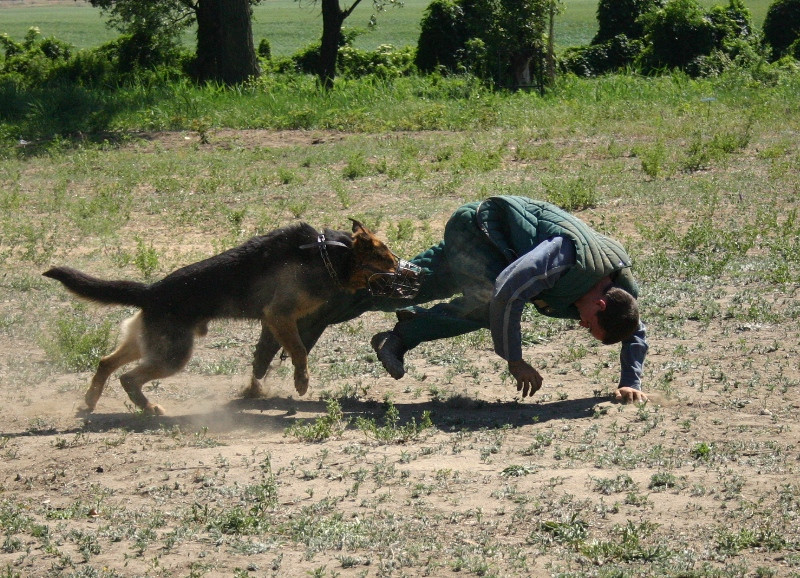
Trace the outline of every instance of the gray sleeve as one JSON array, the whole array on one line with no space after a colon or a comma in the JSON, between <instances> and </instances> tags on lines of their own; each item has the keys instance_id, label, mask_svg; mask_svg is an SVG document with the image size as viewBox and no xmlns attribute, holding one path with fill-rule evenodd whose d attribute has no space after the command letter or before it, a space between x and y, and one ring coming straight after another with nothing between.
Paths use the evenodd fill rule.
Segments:
<instances>
[{"instance_id":1,"label":"gray sleeve","mask_svg":"<svg viewBox=\"0 0 800 578\"><path fill-rule=\"evenodd\" d=\"M630 387L637 390L641 390L641 379L643 371L643 365L648 349L648 345L646 339L646 326L640 321L639 328L632 336L622 342L620 357L621 374L620 378L619 387Z\"/></svg>"},{"instance_id":2,"label":"gray sleeve","mask_svg":"<svg viewBox=\"0 0 800 578\"><path fill-rule=\"evenodd\" d=\"M575 250L572 242L562 237L554 237L538 245L532 250L506 267L496 280L490 308L490 326L495 352L506 361L517 361L522 358L521 335L521 317L525 305L544 290L553 287L564 272L575 264Z\"/></svg>"}]
</instances>

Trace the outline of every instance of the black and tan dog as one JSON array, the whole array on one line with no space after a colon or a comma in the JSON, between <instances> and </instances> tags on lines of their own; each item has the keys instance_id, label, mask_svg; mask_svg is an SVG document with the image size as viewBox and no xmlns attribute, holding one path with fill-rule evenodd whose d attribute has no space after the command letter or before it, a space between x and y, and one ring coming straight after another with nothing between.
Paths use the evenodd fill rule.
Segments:
<instances>
[{"instance_id":1,"label":"black and tan dog","mask_svg":"<svg viewBox=\"0 0 800 578\"><path fill-rule=\"evenodd\" d=\"M146 413L163 414L161 406L150 402L142 392L142 386L148 381L173 375L184 367L191 357L194 337L206 335L209 320L221 318L261 319L262 331L258 349L263 349L265 342L277 342L291 357L294 368L294 384L299 395L305 394L308 387L307 351L299 337L296 321L314 311L340 291L354 291L368 287L377 277L384 283L398 274L400 262L384 244L359 222L353 221L352 234L327 229L322 235L310 225L302 223L278 229L220 254L177 270L159 281L149 285L132 281L99 279L68 267L51 268L43 274L59 281L72 293L96 302L140 307L140 311L124 322L121 343L112 353L102 359L85 395L86 410L93 411L111 374L125 364L141 359L137 366L121 375L120 381L132 402ZM247 395L258 396L267 367L257 360ZM415 274L404 270L403 277L406 281Z\"/></svg>"}]
</instances>

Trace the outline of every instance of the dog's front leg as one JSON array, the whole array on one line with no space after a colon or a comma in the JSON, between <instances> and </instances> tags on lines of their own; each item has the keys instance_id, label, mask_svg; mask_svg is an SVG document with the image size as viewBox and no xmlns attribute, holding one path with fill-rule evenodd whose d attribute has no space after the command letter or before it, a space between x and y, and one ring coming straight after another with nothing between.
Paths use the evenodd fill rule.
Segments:
<instances>
[{"instance_id":1,"label":"dog's front leg","mask_svg":"<svg viewBox=\"0 0 800 578\"><path fill-rule=\"evenodd\" d=\"M300 337L295 320L289 316L274 315L268 312L264 316L263 323L268 326L279 344L291 357L294 368L294 382L297 393L302 396L306 393L309 383L309 377L307 363L307 351Z\"/></svg>"},{"instance_id":2,"label":"dog's front leg","mask_svg":"<svg viewBox=\"0 0 800 578\"><path fill-rule=\"evenodd\" d=\"M267 373L273 359L282 346L276 339L268 325L262 319L262 328L260 338L255 348L253 362L253 371L249 387L243 391L244 396L254 398L262 395L263 379Z\"/></svg>"}]
</instances>

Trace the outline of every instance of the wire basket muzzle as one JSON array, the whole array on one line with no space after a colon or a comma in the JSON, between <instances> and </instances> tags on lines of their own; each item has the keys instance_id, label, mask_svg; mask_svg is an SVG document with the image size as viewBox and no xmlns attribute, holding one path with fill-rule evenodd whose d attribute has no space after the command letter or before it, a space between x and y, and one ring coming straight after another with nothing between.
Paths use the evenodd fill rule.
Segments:
<instances>
[{"instance_id":1,"label":"wire basket muzzle","mask_svg":"<svg viewBox=\"0 0 800 578\"><path fill-rule=\"evenodd\" d=\"M415 297L420 288L420 279L422 268L410 262L400 259L394 272L388 273L376 273L370 276L368 280L368 289L371 295L375 296L408 299Z\"/></svg>"}]
</instances>

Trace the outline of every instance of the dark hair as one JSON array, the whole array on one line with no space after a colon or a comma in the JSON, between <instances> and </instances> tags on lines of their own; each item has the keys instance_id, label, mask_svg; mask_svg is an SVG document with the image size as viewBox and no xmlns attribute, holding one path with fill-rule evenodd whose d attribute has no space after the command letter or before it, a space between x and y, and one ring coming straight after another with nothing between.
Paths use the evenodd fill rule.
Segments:
<instances>
[{"instance_id":1,"label":"dark hair","mask_svg":"<svg viewBox=\"0 0 800 578\"><path fill-rule=\"evenodd\" d=\"M611 286L604 294L606 305L605 311L598 311L597 316L598 323L605 333L602 343L608 345L620 342L632 335L639 328L639 314L637 301L631 294L616 286Z\"/></svg>"}]
</instances>

